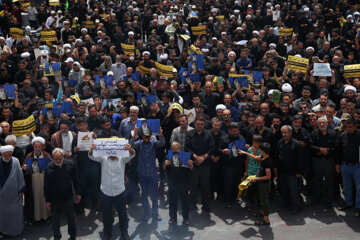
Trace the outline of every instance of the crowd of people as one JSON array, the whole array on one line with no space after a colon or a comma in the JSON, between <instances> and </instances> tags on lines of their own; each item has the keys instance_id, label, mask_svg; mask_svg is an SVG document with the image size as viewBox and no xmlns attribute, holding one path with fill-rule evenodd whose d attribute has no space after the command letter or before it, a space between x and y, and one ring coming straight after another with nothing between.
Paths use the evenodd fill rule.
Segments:
<instances>
[{"instance_id":1,"label":"crowd of people","mask_svg":"<svg viewBox=\"0 0 360 240\"><path fill-rule=\"evenodd\" d=\"M74 213L83 214L86 207L103 213L104 239L111 239L115 208L118 215L121 239L129 239L127 208L135 207L132 203L140 192L145 222L150 220L163 221L158 208L159 188L166 186L169 203L169 224L176 224L179 202L184 225L192 224L188 212L198 209L200 198L202 210L209 214L211 200L223 201L225 209L231 209L241 195L248 211L259 217L256 225L270 225L269 212L271 199L279 192L284 207L292 214L298 214L304 206L303 194L312 198L311 204L330 210L334 198L344 197L343 205L335 207L342 211L353 208L355 218L360 214L360 94L360 47L359 43L360 7L357 0L190 0L86 1L82 0L16 1L3 0L0 13L0 102L1 106L0 127L0 236L20 236L26 225L52 220L54 239L61 239L60 225L61 213L66 215L70 239L76 239L77 233ZM80 134L89 133L92 139L109 138L129 140L124 149L128 156L95 156L96 144L84 148L78 144ZM137 124L144 119L157 121L159 126ZM248 182L246 193L239 194L239 184ZM318 65L327 68L319 76Z\"/></svg>"}]
</instances>

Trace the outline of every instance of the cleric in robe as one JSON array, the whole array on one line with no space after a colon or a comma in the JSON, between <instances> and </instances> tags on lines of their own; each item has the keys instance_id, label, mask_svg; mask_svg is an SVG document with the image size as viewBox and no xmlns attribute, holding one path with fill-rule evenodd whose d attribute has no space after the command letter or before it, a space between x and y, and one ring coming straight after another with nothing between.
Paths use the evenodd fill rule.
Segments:
<instances>
[{"instance_id":1,"label":"cleric in robe","mask_svg":"<svg viewBox=\"0 0 360 240\"><path fill-rule=\"evenodd\" d=\"M0 147L1 156L0 163L0 233L9 236L16 236L20 235L23 231L24 227L23 222L23 202L22 200L25 189L25 185L22 170L18 159L12 156L12 154L14 147L10 145Z\"/></svg>"}]
</instances>

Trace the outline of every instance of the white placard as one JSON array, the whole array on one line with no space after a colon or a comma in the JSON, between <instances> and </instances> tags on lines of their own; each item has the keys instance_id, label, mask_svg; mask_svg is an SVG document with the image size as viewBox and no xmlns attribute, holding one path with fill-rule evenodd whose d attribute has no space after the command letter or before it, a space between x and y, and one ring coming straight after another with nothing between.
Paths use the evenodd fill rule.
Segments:
<instances>
[{"instance_id":1,"label":"white placard","mask_svg":"<svg viewBox=\"0 0 360 240\"><path fill-rule=\"evenodd\" d=\"M314 71L313 76L327 76L331 77L332 76L331 69L329 63L314 63Z\"/></svg>"},{"instance_id":2,"label":"white placard","mask_svg":"<svg viewBox=\"0 0 360 240\"><path fill-rule=\"evenodd\" d=\"M88 105L93 105L94 103L94 102L93 98L90 98L86 99L80 101L83 102L87 104Z\"/></svg>"},{"instance_id":3,"label":"white placard","mask_svg":"<svg viewBox=\"0 0 360 240\"><path fill-rule=\"evenodd\" d=\"M93 132L78 132L77 146L79 147L79 151L89 151L92 144L92 140Z\"/></svg>"},{"instance_id":4,"label":"white placard","mask_svg":"<svg viewBox=\"0 0 360 240\"><path fill-rule=\"evenodd\" d=\"M93 156L95 157L106 156L127 157L129 156L129 151L124 149L128 143L128 140L121 139L117 138L102 138L104 139L99 139L93 140L93 144L97 145L93 152Z\"/></svg>"},{"instance_id":5,"label":"white placard","mask_svg":"<svg viewBox=\"0 0 360 240\"><path fill-rule=\"evenodd\" d=\"M196 117L196 113L195 108L193 108L189 110L185 109L184 110L184 114L188 116L188 124L192 123L195 119Z\"/></svg>"}]
</instances>

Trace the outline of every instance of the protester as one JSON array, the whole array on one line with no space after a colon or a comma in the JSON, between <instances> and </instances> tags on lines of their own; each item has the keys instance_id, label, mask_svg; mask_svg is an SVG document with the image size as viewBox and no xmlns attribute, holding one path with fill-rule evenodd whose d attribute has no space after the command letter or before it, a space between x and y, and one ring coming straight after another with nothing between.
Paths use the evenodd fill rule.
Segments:
<instances>
[{"instance_id":1,"label":"protester","mask_svg":"<svg viewBox=\"0 0 360 240\"><path fill-rule=\"evenodd\" d=\"M22 233L24 228L23 217L23 211L22 206L23 202L23 198L25 190L25 184L20 164L18 159L12 156L13 151L14 147L10 145L5 145L0 148L1 155L0 168L1 189L0 190L0 230L1 236L6 235L12 237L18 236Z\"/></svg>"},{"instance_id":2,"label":"protester","mask_svg":"<svg viewBox=\"0 0 360 240\"><path fill-rule=\"evenodd\" d=\"M168 180L163 168L165 157L173 141L179 142L181 151L190 152L195 167L190 173L190 208L194 208L200 180L204 210L209 211L214 198L229 206L238 190L236 186L245 169L244 155L232 158L222 152L225 148L220 149L220 139L229 139L230 124L239 123L238 131L247 141L243 149L248 150L254 134L261 135L262 141L270 144L274 171L272 178L278 180L279 192L295 214L300 208L300 194L312 193L317 203L322 186L322 177L326 177L326 207L331 207L330 201L334 194L340 197L340 186L349 195L348 184L341 186L340 179L349 180L353 173L342 169L357 161L344 159L347 154L354 155L344 143L343 131L348 138L346 120L355 118L356 127L360 128L360 72L359 15L360 7L355 0L263 1L214 0L198 1L107 1L103 3L96 1L61 0L59 5L56 1L13 2L3 1L0 11L0 144L15 146L12 156L17 158L24 168L24 156L33 152L32 139L37 135L45 138L45 152L51 153L54 148L62 148L65 159L72 161L80 175L82 200L79 214L89 207L84 203L89 186L94 209L99 191L100 168L98 163L89 160L87 150L77 151L77 138L79 120L100 138L116 136L130 140L141 118L155 120L156 124L150 128L163 129L164 143L151 157L142 159L140 151L125 166L125 196L130 209L135 207L139 190L138 163L158 161L157 168L151 168L154 183L159 170L160 177L159 198L163 200ZM32 167L28 165L25 176L26 193L25 204L26 222L32 225L32 215L30 206ZM270 180L272 188L271 196L276 198L276 184ZM203 119L205 126L197 126L195 119ZM325 120L318 120L322 115L328 121L324 130ZM346 204L357 205L346 197ZM0 214L0 222L8 219ZM337 149L330 153L326 149Z\"/></svg>"},{"instance_id":3,"label":"protester","mask_svg":"<svg viewBox=\"0 0 360 240\"><path fill-rule=\"evenodd\" d=\"M97 162L101 163L101 202L103 213L104 235L103 239L110 240L112 235L113 215L113 207L115 207L119 217L119 225L121 233L121 239L125 240L130 239L128 232L128 218L126 210L126 201L124 179L125 167L126 163L130 161L135 155L135 152L128 143L124 150L129 151L130 157L118 157L114 156L102 157L93 157L93 150L97 148L93 143L88 154L90 159Z\"/></svg>"},{"instance_id":4,"label":"protester","mask_svg":"<svg viewBox=\"0 0 360 240\"><path fill-rule=\"evenodd\" d=\"M47 209L51 212L53 229L54 239L61 240L60 223L61 213L64 212L67 218L68 230L70 237L70 239L75 240L77 236L76 224L75 223L73 205L74 202L73 197L73 186L75 190L75 197L76 203L79 203L81 199L81 195L79 193L78 177L76 169L71 161L66 159L63 150L59 148L55 148L52 153L52 161L45 170L44 189L45 200Z\"/></svg>"}]
</instances>

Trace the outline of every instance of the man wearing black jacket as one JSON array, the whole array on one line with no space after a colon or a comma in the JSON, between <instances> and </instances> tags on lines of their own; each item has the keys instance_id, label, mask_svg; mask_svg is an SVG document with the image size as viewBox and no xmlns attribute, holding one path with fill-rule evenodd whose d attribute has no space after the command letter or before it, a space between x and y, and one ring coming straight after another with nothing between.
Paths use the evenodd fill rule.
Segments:
<instances>
[{"instance_id":1,"label":"man wearing black jacket","mask_svg":"<svg viewBox=\"0 0 360 240\"><path fill-rule=\"evenodd\" d=\"M194 168L191 174L190 189L190 198L191 204L193 209L196 209L196 204L198 184L200 183L202 191L202 209L206 212L210 212L209 204L210 190L210 166L211 162L210 157L214 149L214 140L210 132L204 129L204 125L205 121L203 118L196 118L195 123L195 129L191 130L186 133L185 142L185 151L191 153L192 160L194 161Z\"/></svg>"},{"instance_id":2,"label":"man wearing black jacket","mask_svg":"<svg viewBox=\"0 0 360 240\"><path fill-rule=\"evenodd\" d=\"M281 129L282 136L283 138L278 142L276 150L275 169L274 168L275 175L278 175L279 179L279 183L283 201L283 205L291 207L291 214L296 214L300 211L301 207L300 197L297 188L297 184L298 180L301 176L302 166L300 158L301 146L299 142L292 137L292 133L293 131L292 127L288 125L284 125Z\"/></svg>"},{"instance_id":3,"label":"man wearing black jacket","mask_svg":"<svg viewBox=\"0 0 360 240\"><path fill-rule=\"evenodd\" d=\"M238 154L238 150L235 146L230 148L237 140L243 141L245 147L245 139L240 133L238 123L232 122L229 126L228 130L228 134L220 138L220 150L222 154L222 159L223 163L222 170L223 168L224 186L224 196L225 204L226 208L231 208L231 204L235 199L236 188L239 184L243 175L244 171L245 156Z\"/></svg>"},{"instance_id":4,"label":"man wearing black jacket","mask_svg":"<svg viewBox=\"0 0 360 240\"><path fill-rule=\"evenodd\" d=\"M60 223L60 214L63 210L67 216L68 232L71 240L75 240L77 235L74 217L73 204L73 193L72 186L74 187L76 194L76 201L80 202L81 198L78 185L78 176L75 168L72 162L69 160L64 159L64 155L63 150L59 148L55 148L52 153L52 162L47 167L45 171L44 186L44 192L47 210L51 211L54 236L54 240L61 240Z\"/></svg>"},{"instance_id":5,"label":"man wearing black jacket","mask_svg":"<svg viewBox=\"0 0 360 240\"><path fill-rule=\"evenodd\" d=\"M314 198L313 200L315 204L320 201L321 189L323 177L325 177L325 183L326 193L324 203L324 207L327 209L331 208L331 201L333 197L334 191L334 185L333 181L336 156L338 148L338 140L335 131L328 129L328 122L326 117L322 117L318 119L318 128L314 130L311 134L311 139L310 148L312 152L313 173L314 177L313 188Z\"/></svg>"}]
</instances>

